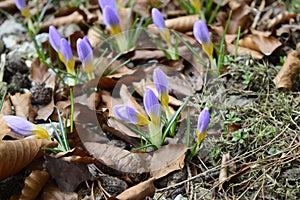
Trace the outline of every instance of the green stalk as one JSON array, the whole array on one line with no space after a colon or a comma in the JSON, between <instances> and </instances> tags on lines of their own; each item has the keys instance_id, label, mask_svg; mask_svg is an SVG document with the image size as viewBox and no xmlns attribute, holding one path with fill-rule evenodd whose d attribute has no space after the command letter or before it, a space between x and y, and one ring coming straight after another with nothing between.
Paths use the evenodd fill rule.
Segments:
<instances>
[{"instance_id":1,"label":"green stalk","mask_svg":"<svg viewBox=\"0 0 300 200\"><path fill-rule=\"evenodd\" d=\"M70 124L71 122L70 127L70 132L73 133L73 129L74 115L74 98L73 93L73 89L71 86L70 91L70 95L71 107L71 111Z\"/></svg>"}]
</instances>

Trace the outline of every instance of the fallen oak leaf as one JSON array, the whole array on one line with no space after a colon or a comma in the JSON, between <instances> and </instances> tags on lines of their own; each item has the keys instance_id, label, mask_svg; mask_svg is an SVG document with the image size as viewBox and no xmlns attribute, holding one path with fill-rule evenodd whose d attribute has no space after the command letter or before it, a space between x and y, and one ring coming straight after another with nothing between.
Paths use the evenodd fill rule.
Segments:
<instances>
[{"instance_id":1,"label":"fallen oak leaf","mask_svg":"<svg viewBox=\"0 0 300 200\"><path fill-rule=\"evenodd\" d=\"M289 53L285 62L283 66L277 75L273 80L276 86L276 88L284 88L291 89L293 85L293 81L297 74L298 75L300 71L300 51L293 51Z\"/></svg>"},{"instance_id":2,"label":"fallen oak leaf","mask_svg":"<svg viewBox=\"0 0 300 200\"><path fill-rule=\"evenodd\" d=\"M65 192L61 191L58 187L52 184L53 185L47 185L44 189L40 197L41 200L58 200L56 199L63 200L78 200L78 194L75 192Z\"/></svg>"}]
</instances>

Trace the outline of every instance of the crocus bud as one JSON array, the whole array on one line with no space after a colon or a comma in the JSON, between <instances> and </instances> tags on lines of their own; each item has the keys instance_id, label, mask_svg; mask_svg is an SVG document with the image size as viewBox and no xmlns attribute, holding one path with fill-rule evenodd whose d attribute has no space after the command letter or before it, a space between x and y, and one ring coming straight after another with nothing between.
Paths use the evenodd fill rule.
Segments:
<instances>
[{"instance_id":1,"label":"crocus bud","mask_svg":"<svg viewBox=\"0 0 300 200\"><path fill-rule=\"evenodd\" d=\"M54 50L58 53L60 52L60 45L62 36L61 35L56 28L52 25L49 28L49 40L51 45Z\"/></svg>"},{"instance_id":2,"label":"crocus bud","mask_svg":"<svg viewBox=\"0 0 300 200\"><path fill-rule=\"evenodd\" d=\"M75 59L74 61L72 50L70 45L66 39L65 38L61 38L60 43L60 48L62 57L62 61L65 65L69 73L75 74L74 70L75 64Z\"/></svg>"},{"instance_id":3,"label":"crocus bud","mask_svg":"<svg viewBox=\"0 0 300 200\"><path fill-rule=\"evenodd\" d=\"M108 6L109 6L117 12L117 5L115 0L98 0L98 2L102 11L104 11L105 7Z\"/></svg>"},{"instance_id":4,"label":"crocus bud","mask_svg":"<svg viewBox=\"0 0 300 200\"><path fill-rule=\"evenodd\" d=\"M26 18L29 18L30 16L29 10L27 5L26 4L26 0L15 0L16 7L20 10L22 15Z\"/></svg>"},{"instance_id":5,"label":"crocus bud","mask_svg":"<svg viewBox=\"0 0 300 200\"><path fill-rule=\"evenodd\" d=\"M169 45L170 45L170 33L168 29L166 27L164 19L162 15L158 9L154 8L153 8L151 12L152 16L153 24L154 22L155 26L159 29L159 32L163 40Z\"/></svg>"},{"instance_id":6,"label":"crocus bud","mask_svg":"<svg viewBox=\"0 0 300 200\"><path fill-rule=\"evenodd\" d=\"M197 20L194 24L193 29L193 33L197 41L201 44L203 49L207 55L208 55L210 59L212 59L213 51L213 45L210 39L210 37L208 29L205 23L201 20Z\"/></svg>"},{"instance_id":7,"label":"crocus bud","mask_svg":"<svg viewBox=\"0 0 300 200\"><path fill-rule=\"evenodd\" d=\"M206 136L207 129L210 122L210 114L208 110L208 109L204 108L206 109L202 110L198 118L198 123L197 127L196 134L198 141L199 144Z\"/></svg>"},{"instance_id":8,"label":"crocus bud","mask_svg":"<svg viewBox=\"0 0 300 200\"><path fill-rule=\"evenodd\" d=\"M121 31L120 24L120 20L118 15L116 11L117 10L115 10L109 6L105 6L104 10L103 11L103 20L106 26L110 27L112 34L119 34Z\"/></svg>"},{"instance_id":9,"label":"crocus bud","mask_svg":"<svg viewBox=\"0 0 300 200\"><path fill-rule=\"evenodd\" d=\"M87 36L84 36L83 39L92 49L92 45L89 40Z\"/></svg>"},{"instance_id":10,"label":"crocus bud","mask_svg":"<svg viewBox=\"0 0 300 200\"><path fill-rule=\"evenodd\" d=\"M81 39L79 38L76 43L77 47L77 50L80 61L81 60L83 67L83 71L86 73L91 74L93 71L93 51L89 42L86 36L85 38Z\"/></svg>"},{"instance_id":11,"label":"crocus bud","mask_svg":"<svg viewBox=\"0 0 300 200\"><path fill-rule=\"evenodd\" d=\"M149 124L149 122L147 118L142 114L138 112L133 108L129 106L123 105L117 105L113 107L113 113L115 117L128 123L130 123L138 125L142 125Z\"/></svg>"},{"instance_id":12,"label":"crocus bud","mask_svg":"<svg viewBox=\"0 0 300 200\"><path fill-rule=\"evenodd\" d=\"M161 115L160 108L161 110L160 105L157 98L154 93L151 89L146 89L146 92L145 90L143 101L145 109L152 122L155 124L159 124L160 122L160 113Z\"/></svg>"},{"instance_id":13,"label":"crocus bud","mask_svg":"<svg viewBox=\"0 0 300 200\"><path fill-rule=\"evenodd\" d=\"M167 106L168 106L169 101L168 88L168 81L167 77L163 71L159 68L156 68L153 73L153 79L156 89L159 94L162 104L162 105Z\"/></svg>"},{"instance_id":14,"label":"crocus bud","mask_svg":"<svg viewBox=\"0 0 300 200\"><path fill-rule=\"evenodd\" d=\"M159 10L155 8L152 8L152 11L151 11L153 23L154 23L156 27L162 31L166 31L165 30L166 27L164 18Z\"/></svg>"},{"instance_id":15,"label":"crocus bud","mask_svg":"<svg viewBox=\"0 0 300 200\"><path fill-rule=\"evenodd\" d=\"M9 115L7 116L3 116L3 118L2 118L7 124L7 125L11 130L13 132L17 134L25 136L30 137L34 136L34 138L39 139L45 138L50 140L50 137L46 129L40 126L34 124L21 117Z\"/></svg>"}]
</instances>

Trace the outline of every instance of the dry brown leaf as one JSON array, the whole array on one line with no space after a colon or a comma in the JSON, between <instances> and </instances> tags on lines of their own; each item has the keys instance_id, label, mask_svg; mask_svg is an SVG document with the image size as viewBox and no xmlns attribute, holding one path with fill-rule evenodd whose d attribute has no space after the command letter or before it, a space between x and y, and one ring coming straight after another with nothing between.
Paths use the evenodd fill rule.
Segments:
<instances>
[{"instance_id":1,"label":"dry brown leaf","mask_svg":"<svg viewBox=\"0 0 300 200\"><path fill-rule=\"evenodd\" d=\"M137 111L146 116L146 112L145 111L141 106L135 99L132 95L133 94L129 92L127 86L123 84L121 87L120 92L120 96L122 100L124 105L130 106L136 109Z\"/></svg>"},{"instance_id":2,"label":"dry brown leaf","mask_svg":"<svg viewBox=\"0 0 300 200\"><path fill-rule=\"evenodd\" d=\"M58 17L50 21L43 23L42 30L48 30L49 26L52 25L56 27L58 27L64 25L73 23L78 24L82 23L84 21L84 17L77 11L76 11L71 14L67 16Z\"/></svg>"},{"instance_id":3,"label":"dry brown leaf","mask_svg":"<svg viewBox=\"0 0 300 200\"><path fill-rule=\"evenodd\" d=\"M188 15L190 16L186 16L178 17L173 19L169 19L165 20L166 28L176 30L174 31L184 32L191 31L193 27L194 22L198 20L199 19L199 15ZM152 28L156 27L155 26L154 24L151 24L147 27Z\"/></svg>"},{"instance_id":4,"label":"dry brown leaf","mask_svg":"<svg viewBox=\"0 0 300 200\"><path fill-rule=\"evenodd\" d=\"M34 60L31 66L30 71L31 78L34 82L38 84L42 84L45 83L45 87L48 87L52 89L53 92L55 90L56 82L55 74L50 72L45 64L41 63L39 59L38 58ZM52 99L50 103L45 106L41 107L37 110L37 113L36 120L41 120L41 119L46 121L51 114L53 113L54 107L54 98L52 95Z\"/></svg>"},{"instance_id":5,"label":"dry brown leaf","mask_svg":"<svg viewBox=\"0 0 300 200\"><path fill-rule=\"evenodd\" d=\"M299 74L300 70L300 51L293 51L289 53L287 58L283 66L277 75L273 80L276 86L276 88L286 88L291 89L293 85L293 81L296 75L297 76Z\"/></svg>"},{"instance_id":6,"label":"dry brown leaf","mask_svg":"<svg viewBox=\"0 0 300 200\"><path fill-rule=\"evenodd\" d=\"M231 20L230 20L227 32L229 34L237 34L238 32L238 28L241 27L241 30L244 30L247 24L248 22L249 24L249 16L251 13L251 8L247 5L245 4L241 6L234 10L233 9ZM223 24L224 28L225 27L224 25L226 24Z\"/></svg>"},{"instance_id":7,"label":"dry brown leaf","mask_svg":"<svg viewBox=\"0 0 300 200\"><path fill-rule=\"evenodd\" d=\"M1 113L0 115L0 135L3 135L9 133L11 130L8 126L6 122L2 119L3 115Z\"/></svg>"},{"instance_id":8,"label":"dry brown leaf","mask_svg":"<svg viewBox=\"0 0 300 200\"><path fill-rule=\"evenodd\" d=\"M91 174L88 169L88 167L86 164L69 162L64 161L50 156L46 156L45 161L45 165L47 170L50 174L53 179L54 179L58 186L62 191L71 192L75 191L79 184L85 181L89 180L93 180L93 176Z\"/></svg>"},{"instance_id":9,"label":"dry brown leaf","mask_svg":"<svg viewBox=\"0 0 300 200\"><path fill-rule=\"evenodd\" d=\"M78 198L78 194L74 192L65 192L61 191L58 187L53 185L49 185L48 187L47 185L45 189L44 187L43 193L41 195L41 200L77 200Z\"/></svg>"},{"instance_id":10,"label":"dry brown leaf","mask_svg":"<svg viewBox=\"0 0 300 200\"><path fill-rule=\"evenodd\" d=\"M0 10L5 10L6 12L16 9L15 0L3 0L5 1L0 1Z\"/></svg>"},{"instance_id":11,"label":"dry brown leaf","mask_svg":"<svg viewBox=\"0 0 300 200\"><path fill-rule=\"evenodd\" d=\"M259 52L248 48L242 47L239 46L238 49L237 54L238 52L238 56L242 56L249 55L254 58L257 59L261 59L265 56L263 54ZM235 52L236 46L232 44L227 44L227 49L226 49L231 55L235 55Z\"/></svg>"},{"instance_id":12,"label":"dry brown leaf","mask_svg":"<svg viewBox=\"0 0 300 200\"><path fill-rule=\"evenodd\" d=\"M139 184L128 189L123 192L116 197L117 199L122 200L143 200L147 197L153 197L155 193L155 188L154 184L155 178L152 178L148 180L140 183Z\"/></svg>"},{"instance_id":13,"label":"dry brown leaf","mask_svg":"<svg viewBox=\"0 0 300 200\"><path fill-rule=\"evenodd\" d=\"M151 156L145 153L132 153L128 151L121 148L110 145L91 142L86 142L84 144L89 153L99 160L100 162L102 161L105 166L110 169L111 173L114 170L115 175L123 176L127 176L134 182L140 182L140 179L144 177L149 170Z\"/></svg>"},{"instance_id":14,"label":"dry brown leaf","mask_svg":"<svg viewBox=\"0 0 300 200\"><path fill-rule=\"evenodd\" d=\"M183 168L184 166L185 152L186 154L187 148L182 144L171 144L164 146L154 152L152 159L150 169L151 167L151 176L157 179L163 177L172 172Z\"/></svg>"},{"instance_id":15,"label":"dry brown leaf","mask_svg":"<svg viewBox=\"0 0 300 200\"><path fill-rule=\"evenodd\" d=\"M23 189L22 190L21 195L19 199L21 200L36 199L36 198L48 180L49 179L49 175L47 171L43 170L33 170L28 177L26 177Z\"/></svg>"},{"instance_id":16,"label":"dry brown leaf","mask_svg":"<svg viewBox=\"0 0 300 200\"><path fill-rule=\"evenodd\" d=\"M269 19L267 25L268 23L267 27L268 29L272 29L276 27L277 25L282 23L292 18L294 18L298 15L295 13L293 13L287 11L280 13L281 14L275 16L273 19Z\"/></svg>"},{"instance_id":17,"label":"dry brown leaf","mask_svg":"<svg viewBox=\"0 0 300 200\"><path fill-rule=\"evenodd\" d=\"M16 173L26 166L37 156L39 152L42 147L54 147L58 144L57 143L44 139L22 139L24 140L8 141L0 141L0 180L2 180Z\"/></svg>"},{"instance_id":18,"label":"dry brown leaf","mask_svg":"<svg viewBox=\"0 0 300 200\"><path fill-rule=\"evenodd\" d=\"M31 100L32 96L31 93L19 94L21 93L16 93L15 95L11 96L10 97L12 104L13 105L15 110L16 116L22 117L29 120L29 121L33 121L35 114L35 113L32 109Z\"/></svg>"},{"instance_id":19,"label":"dry brown leaf","mask_svg":"<svg viewBox=\"0 0 300 200\"><path fill-rule=\"evenodd\" d=\"M87 36L92 46L95 47L102 42L101 38L99 36L99 32L98 34L97 30L100 31L98 26L94 26L96 25L92 26L92 27L88 29Z\"/></svg>"},{"instance_id":20,"label":"dry brown leaf","mask_svg":"<svg viewBox=\"0 0 300 200\"><path fill-rule=\"evenodd\" d=\"M257 35L251 34L253 35L247 35L239 41L239 46L242 47L243 47L260 52L267 56L271 55L273 51L277 49L280 45L281 47L281 43L279 40L272 36L268 37L266 37L262 34L263 35Z\"/></svg>"}]
</instances>

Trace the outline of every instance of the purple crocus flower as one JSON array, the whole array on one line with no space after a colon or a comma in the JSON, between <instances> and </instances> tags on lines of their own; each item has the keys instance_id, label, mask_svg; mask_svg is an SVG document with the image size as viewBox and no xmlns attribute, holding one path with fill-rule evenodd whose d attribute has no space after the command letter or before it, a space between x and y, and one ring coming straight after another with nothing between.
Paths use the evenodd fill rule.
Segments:
<instances>
[{"instance_id":1,"label":"purple crocus flower","mask_svg":"<svg viewBox=\"0 0 300 200\"><path fill-rule=\"evenodd\" d=\"M58 53L60 52L60 45L62 36L61 35L56 28L52 25L49 28L49 40L51 45L54 50Z\"/></svg>"},{"instance_id":2,"label":"purple crocus flower","mask_svg":"<svg viewBox=\"0 0 300 200\"><path fill-rule=\"evenodd\" d=\"M157 92L158 92L161 99L162 105L167 106L168 106L169 101L168 88L168 80L166 75L160 68L156 68L153 73L153 79Z\"/></svg>"},{"instance_id":3,"label":"purple crocus flower","mask_svg":"<svg viewBox=\"0 0 300 200\"><path fill-rule=\"evenodd\" d=\"M144 94L143 102L145 107L145 109L152 122L157 125L160 121L160 105L158 100L154 93L151 89L146 89L145 93Z\"/></svg>"},{"instance_id":4,"label":"purple crocus flower","mask_svg":"<svg viewBox=\"0 0 300 200\"><path fill-rule=\"evenodd\" d=\"M87 36L84 36L83 39L92 49L92 45L89 40Z\"/></svg>"},{"instance_id":5,"label":"purple crocus flower","mask_svg":"<svg viewBox=\"0 0 300 200\"><path fill-rule=\"evenodd\" d=\"M113 110L114 116L121 120L125 121L125 122L134 124L138 125L142 125L149 124L149 122L146 117L142 114L138 112L133 108L129 106L123 105L117 105L113 107Z\"/></svg>"},{"instance_id":6,"label":"purple crocus flower","mask_svg":"<svg viewBox=\"0 0 300 200\"><path fill-rule=\"evenodd\" d=\"M50 139L50 137L46 129L40 126L34 124L21 117L9 115L5 116L3 116L2 119L6 122L8 126L12 131L13 132L20 135L32 137L33 136L38 139L43 138Z\"/></svg>"},{"instance_id":7,"label":"purple crocus flower","mask_svg":"<svg viewBox=\"0 0 300 200\"><path fill-rule=\"evenodd\" d=\"M210 114L208 110L208 109L204 108L206 109L202 110L198 118L198 123L196 133L196 135L198 139L199 144L203 139L204 139L206 135L206 131L210 122Z\"/></svg>"},{"instance_id":8,"label":"purple crocus flower","mask_svg":"<svg viewBox=\"0 0 300 200\"><path fill-rule=\"evenodd\" d=\"M76 43L77 46L77 50L80 61L81 60L83 67L83 69L86 73L91 74L93 71L93 51L91 46L87 38L88 37L82 38L84 39L79 38Z\"/></svg>"},{"instance_id":9,"label":"purple crocus flower","mask_svg":"<svg viewBox=\"0 0 300 200\"><path fill-rule=\"evenodd\" d=\"M62 60L62 61L65 65L67 68L68 72L73 74L75 65L75 59L74 61L72 50L70 45L66 39L65 38L61 38L60 43L61 54L63 59Z\"/></svg>"},{"instance_id":10,"label":"purple crocus flower","mask_svg":"<svg viewBox=\"0 0 300 200\"><path fill-rule=\"evenodd\" d=\"M203 49L209 57L211 59L212 59L213 49L213 45L210 39L210 37L208 29L205 23L201 20L198 20L194 23L193 28L193 33L197 41L201 44Z\"/></svg>"},{"instance_id":11,"label":"purple crocus flower","mask_svg":"<svg viewBox=\"0 0 300 200\"><path fill-rule=\"evenodd\" d=\"M121 31L120 24L120 20L118 15L116 11L110 6L105 6L104 10L103 11L103 20L106 26L110 27L113 34L119 34Z\"/></svg>"},{"instance_id":12,"label":"purple crocus flower","mask_svg":"<svg viewBox=\"0 0 300 200\"><path fill-rule=\"evenodd\" d=\"M106 6L110 6L112 8L117 12L117 5L115 0L98 0L98 2L102 11L104 11L104 10Z\"/></svg>"},{"instance_id":13,"label":"purple crocus flower","mask_svg":"<svg viewBox=\"0 0 300 200\"><path fill-rule=\"evenodd\" d=\"M156 27L162 31L164 31L166 27L164 18L159 10L155 8L152 8L152 11L151 11L153 23L154 23Z\"/></svg>"},{"instance_id":14,"label":"purple crocus flower","mask_svg":"<svg viewBox=\"0 0 300 200\"><path fill-rule=\"evenodd\" d=\"M15 0L15 4L17 8L21 11L21 13L25 18L29 18L30 16L28 8L26 4L26 0Z\"/></svg>"}]
</instances>

